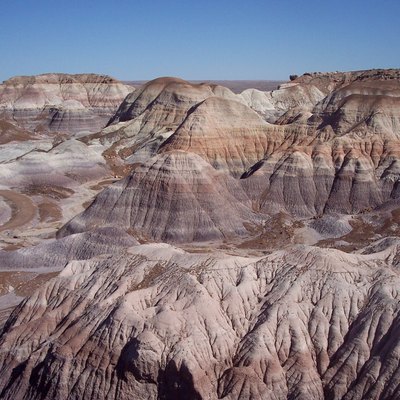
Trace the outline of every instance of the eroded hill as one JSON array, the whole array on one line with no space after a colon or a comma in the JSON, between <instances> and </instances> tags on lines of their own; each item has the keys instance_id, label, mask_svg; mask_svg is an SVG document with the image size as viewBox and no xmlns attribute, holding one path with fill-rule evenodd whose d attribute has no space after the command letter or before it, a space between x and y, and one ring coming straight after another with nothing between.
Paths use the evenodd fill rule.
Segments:
<instances>
[{"instance_id":1,"label":"eroded hill","mask_svg":"<svg viewBox=\"0 0 400 400\"><path fill-rule=\"evenodd\" d=\"M400 79L399 70L373 70L369 71L306 74L269 93L250 89L238 94L214 84L194 84L175 78L158 78L126 96L105 127L79 137L58 137L58 143L36 142L38 132L9 121L1 126L3 192L0 217L5 236L14 234L12 196L31 205L34 219L37 205L47 195L65 211L63 225L52 226L50 239L30 231L36 247L25 241L14 242L25 248L0 252L0 273L7 281L0 286L1 301L25 298L9 317L0 334L0 398L9 399L291 399L399 399L399 305L400 213L399 209ZM100 108L115 100L104 92L99 100ZM88 201L84 206L69 200L75 193ZM32 219L21 224L22 228L36 227ZM42 214L52 209L42 205Z\"/></svg>"}]
</instances>

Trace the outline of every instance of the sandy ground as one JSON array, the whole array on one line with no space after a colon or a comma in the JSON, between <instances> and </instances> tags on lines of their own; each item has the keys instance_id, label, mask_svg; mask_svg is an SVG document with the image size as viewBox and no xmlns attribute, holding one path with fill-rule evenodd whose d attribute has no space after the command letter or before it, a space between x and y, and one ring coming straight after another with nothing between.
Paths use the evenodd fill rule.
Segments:
<instances>
[{"instance_id":1,"label":"sandy ground","mask_svg":"<svg viewBox=\"0 0 400 400\"><path fill-rule=\"evenodd\" d=\"M14 190L3 187L0 191L0 250L15 250L22 247L33 246L46 239L55 237L57 230L68 221L86 208L103 188L113 183L115 179L106 175L98 179L90 180L78 186L71 188L48 184L25 186Z\"/></svg>"},{"instance_id":2,"label":"sandy ground","mask_svg":"<svg viewBox=\"0 0 400 400\"><path fill-rule=\"evenodd\" d=\"M29 197L13 191L11 190L0 190L0 196L8 203L12 210L11 218L6 222L0 226L0 232L3 231L17 228L26 224L30 222L36 215L36 207Z\"/></svg>"},{"instance_id":3,"label":"sandy ground","mask_svg":"<svg viewBox=\"0 0 400 400\"><path fill-rule=\"evenodd\" d=\"M11 251L22 247L31 246L39 243L44 239L54 236L57 230L68 220L84 209L83 204L91 202L96 194L103 188L112 183L116 179L101 179L87 182L79 187L78 191L66 188L60 188L52 186L41 187L37 186L23 189L29 196L12 190L4 189L0 190L0 205L3 204L3 217L0 221L0 250ZM22 270L8 271L0 270L0 328L14 308L23 298L30 295L39 287L58 273L53 271L26 271Z\"/></svg>"},{"instance_id":4,"label":"sandy ground","mask_svg":"<svg viewBox=\"0 0 400 400\"><path fill-rule=\"evenodd\" d=\"M5 200L1 197L0 198L0 226L6 223L11 217L12 212L11 208Z\"/></svg>"},{"instance_id":5,"label":"sandy ground","mask_svg":"<svg viewBox=\"0 0 400 400\"><path fill-rule=\"evenodd\" d=\"M8 272L0 271L0 329L16 305L22 301L24 297L32 294L37 289L50 279L58 275L59 272L49 272L43 273L19 271L12 271Z\"/></svg>"}]
</instances>

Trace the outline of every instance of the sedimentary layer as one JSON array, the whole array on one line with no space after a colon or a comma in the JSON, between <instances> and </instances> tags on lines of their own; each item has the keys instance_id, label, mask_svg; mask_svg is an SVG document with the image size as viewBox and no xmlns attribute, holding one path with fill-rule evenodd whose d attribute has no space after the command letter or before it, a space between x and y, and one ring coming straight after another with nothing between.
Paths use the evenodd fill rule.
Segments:
<instances>
[{"instance_id":1,"label":"sedimentary layer","mask_svg":"<svg viewBox=\"0 0 400 400\"><path fill-rule=\"evenodd\" d=\"M44 132L51 131L74 133L95 132L103 128L126 96L134 89L106 75L86 74L42 74L44 75L15 77L5 81L0 86L0 116L15 123L19 126L30 131Z\"/></svg>"},{"instance_id":2,"label":"sedimentary layer","mask_svg":"<svg viewBox=\"0 0 400 400\"><path fill-rule=\"evenodd\" d=\"M221 254L193 254L162 244L133 247L124 252L83 261L71 261L62 272L20 305L10 317L1 336L0 372L1 396L5 399L99 398L104 399L146 398L237 399L326 399L395 399L399 385L398 362L399 331L398 258L399 240L371 248L366 254L346 254L338 251L304 246L276 252L260 259L249 259Z\"/></svg>"}]
</instances>

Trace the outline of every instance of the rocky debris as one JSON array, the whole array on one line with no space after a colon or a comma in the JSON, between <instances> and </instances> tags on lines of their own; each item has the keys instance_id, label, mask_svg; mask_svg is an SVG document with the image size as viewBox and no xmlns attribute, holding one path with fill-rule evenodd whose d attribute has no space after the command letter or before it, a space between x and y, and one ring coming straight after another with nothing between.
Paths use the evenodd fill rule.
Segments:
<instances>
[{"instance_id":1,"label":"rocky debris","mask_svg":"<svg viewBox=\"0 0 400 400\"><path fill-rule=\"evenodd\" d=\"M125 85L109 76L92 74L78 74L74 75L62 74L43 74L45 75L15 77L5 81L0 86L0 116L9 120L21 127L31 131L44 132L51 131L74 133L95 132L103 128L123 100L135 88Z\"/></svg>"},{"instance_id":2,"label":"rocky debris","mask_svg":"<svg viewBox=\"0 0 400 400\"><path fill-rule=\"evenodd\" d=\"M97 398L101 399L156 398L237 399L264 398L289 399L361 398L396 399L399 382L397 350L398 346L399 278L397 270L398 240L379 252L365 255L346 254L338 251L301 246L284 251L278 251L257 260L219 254L191 254L163 244L144 245L132 248L128 252L99 257L86 261L71 261L61 273L38 290L12 313L1 334L0 375L1 397L5 399Z\"/></svg>"}]
</instances>

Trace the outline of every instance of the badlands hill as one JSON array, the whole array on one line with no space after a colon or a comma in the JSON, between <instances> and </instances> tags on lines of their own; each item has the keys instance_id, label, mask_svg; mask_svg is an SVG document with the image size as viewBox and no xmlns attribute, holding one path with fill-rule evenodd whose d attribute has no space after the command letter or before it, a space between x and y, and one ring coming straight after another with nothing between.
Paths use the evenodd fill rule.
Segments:
<instances>
[{"instance_id":1,"label":"badlands hill","mask_svg":"<svg viewBox=\"0 0 400 400\"><path fill-rule=\"evenodd\" d=\"M400 399L399 351L400 169L400 70L372 70L368 71L305 74L269 92L250 89L238 94L219 85L190 83L177 78L159 78L126 95L105 127L79 138L59 136L38 140L26 114L26 126L15 121L2 125L2 177L0 228L2 242L25 248L0 251L1 304L15 304L28 295L11 313L0 332L0 398L9 399L306 399ZM62 216L51 226L37 219L50 205L59 207ZM31 204L32 219L15 221L15 204ZM110 99L102 95L99 107L114 101L114 84L111 80Z\"/></svg>"},{"instance_id":2,"label":"badlands hill","mask_svg":"<svg viewBox=\"0 0 400 400\"><path fill-rule=\"evenodd\" d=\"M160 399L399 399L399 282L398 268L399 240L377 253L349 255L335 250L301 247L275 252L268 256L254 259L218 254L190 254L167 245L142 245L87 261L71 261L58 276L50 281L15 309L5 326L1 339L0 369L1 397L7 399Z\"/></svg>"},{"instance_id":3,"label":"badlands hill","mask_svg":"<svg viewBox=\"0 0 400 400\"><path fill-rule=\"evenodd\" d=\"M400 81L396 70L348 73L318 74L303 76L279 89L265 95L275 99L274 112L281 115L274 123L268 122L264 114L256 107L252 109L245 94L236 95L227 89L205 84L195 85L178 79L166 78L154 80L127 97L103 131L86 139L90 143L100 142L109 149L105 153L122 164L131 165L132 172L129 182L140 181L143 169L151 171L176 151L198 155L215 170L225 174L226 183L231 187L239 186L246 196L235 199L236 208L247 208L247 216L254 212L267 216L284 213L297 218L314 218L335 214L356 214L397 202L399 170ZM108 188L83 214L65 227L64 232L80 232L88 227L123 223L151 239L169 238L174 242L192 242L194 235L191 229L178 229L182 234L169 236L168 230L176 229L168 224L154 225L153 216L183 210L184 202L176 189L168 201L149 201L162 191L169 191L169 183L182 178L182 163L176 163L174 167L162 167L149 182L150 172L134 192L130 185L119 195L127 209L131 212L132 200L139 204L147 218L145 223L135 210L131 219L112 199L123 189ZM201 236L206 240L216 237L213 231L219 228L224 236L222 224L224 209L219 207L208 234L204 230ZM236 212L240 225L248 227L255 220ZM201 195L194 177L189 183L186 179L187 190ZM222 192L227 204L233 204L228 195ZM207 168L201 168L197 175L204 174ZM202 200L198 197L194 200L202 205ZM235 229L245 234L245 230Z\"/></svg>"},{"instance_id":4,"label":"badlands hill","mask_svg":"<svg viewBox=\"0 0 400 400\"><path fill-rule=\"evenodd\" d=\"M0 118L11 121L23 128L40 132L52 131L63 132L95 132L103 128L116 109L125 97L133 88L105 75L87 74L70 75L66 74L45 74L43 75L14 77L3 82L0 86Z\"/></svg>"},{"instance_id":5,"label":"badlands hill","mask_svg":"<svg viewBox=\"0 0 400 400\"><path fill-rule=\"evenodd\" d=\"M0 87L0 248L15 248L37 242L38 238L51 236L64 223L82 209L84 204L92 199L93 195L99 192L104 181L109 182L115 175L97 145L89 146L76 139L104 128L128 93L133 92L133 88L105 75L87 74L70 75L64 74L43 74L45 75L16 77L3 82Z\"/></svg>"}]
</instances>

